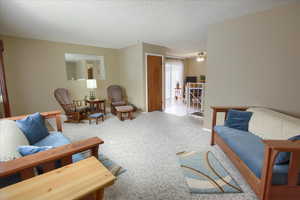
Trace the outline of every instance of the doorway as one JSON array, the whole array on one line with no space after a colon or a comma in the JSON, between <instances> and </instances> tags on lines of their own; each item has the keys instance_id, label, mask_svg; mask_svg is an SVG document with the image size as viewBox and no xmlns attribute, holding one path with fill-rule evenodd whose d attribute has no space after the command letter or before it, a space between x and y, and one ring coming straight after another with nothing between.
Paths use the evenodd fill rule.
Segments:
<instances>
[{"instance_id":1,"label":"doorway","mask_svg":"<svg viewBox=\"0 0 300 200\"><path fill-rule=\"evenodd\" d=\"M162 97L162 71L163 57L158 55L148 55L146 56L147 60L147 80L148 100L148 112L157 111L162 111L162 102L163 104Z\"/></svg>"},{"instance_id":2,"label":"doorway","mask_svg":"<svg viewBox=\"0 0 300 200\"><path fill-rule=\"evenodd\" d=\"M173 114L181 116L186 115L186 106L183 101L183 90L184 66L183 61L178 59L166 59L165 68L165 100L166 104L165 111L167 113Z\"/></svg>"}]
</instances>

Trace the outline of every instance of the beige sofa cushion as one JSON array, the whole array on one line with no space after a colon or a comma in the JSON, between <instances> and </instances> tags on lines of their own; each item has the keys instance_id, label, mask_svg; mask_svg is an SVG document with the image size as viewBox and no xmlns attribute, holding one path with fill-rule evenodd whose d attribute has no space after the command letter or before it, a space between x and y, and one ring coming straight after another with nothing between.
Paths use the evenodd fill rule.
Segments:
<instances>
[{"instance_id":1,"label":"beige sofa cushion","mask_svg":"<svg viewBox=\"0 0 300 200\"><path fill-rule=\"evenodd\" d=\"M29 145L29 143L27 139L20 129L19 129L14 121L10 120L0 120L0 162L12 160L16 158L21 157L17 149L20 145Z\"/></svg>"},{"instance_id":2,"label":"beige sofa cushion","mask_svg":"<svg viewBox=\"0 0 300 200\"><path fill-rule=\"evenodd\" d=\"M254 108L250 108L246 111L254 112L250 120L249 125L249 131L255 134L264 139L270 139L287 140L287 139L296 135L300 135L300 119L293 117L265 108L253 107Z\"/></svg>"}]
</instances>

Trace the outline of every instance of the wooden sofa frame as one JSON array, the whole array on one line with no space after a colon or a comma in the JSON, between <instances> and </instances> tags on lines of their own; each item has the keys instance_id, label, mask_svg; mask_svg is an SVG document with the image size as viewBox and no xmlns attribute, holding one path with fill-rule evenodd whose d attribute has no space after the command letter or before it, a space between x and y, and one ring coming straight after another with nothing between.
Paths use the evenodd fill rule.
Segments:
<instances>
[{"instance_id":1,"label":"wooden sofa frame","mask_svg":"<svg viewBox=\"0 0 300 200\"><path fill-rule=\"evenodd\" d=\"M20 174L21 180L25 180L31 178L35 176L35 168L38 166L42 166L43 172L47 172L55 169L55 161L60 160L63 167L64 166L72 163L72 155L78 153L89 150L91 151L91 155L98 158L98 150L100 144L105 143L97 137L93 137L88 139L65 145L58 147L42 152L15 159L15 160L0 163L0 178L8 176L15 174ZM57 130L58 131L62 132L61 113L60 111L54 111L50 112L44 112L40 114L46 119L55 118L56 122ZM28 115L22 115L24 116L19 116L7 118L5 119L13 120L17 120L22 119Z\"/></svg>"},{"instance_id":2,"label":"wooden sofa frame","mask_svg":"<svg viewBox=\"0 0 300 200\"><path fill-rule=\"evenodd\" d=\"M225 118L226 120L227 113L230 109L234 109L244 111L248 109L248 107L219 107L213 106L212 125L212 130L211 145L218 144L238 169L248 183L256 194L260 200L300 200L300 187L298 184L300 168L300 143L294 142L287 140L263 140L265 146L265 150L264 161L261 178L258 178L239 157L223 140L214 129L217 119L217 113L225 113ZM272 185L272 175L274 163L277 156L279 152L291 152L291 156L290 161L288 175L288 181L287 185Z\"/></svg>"}]
</instances>

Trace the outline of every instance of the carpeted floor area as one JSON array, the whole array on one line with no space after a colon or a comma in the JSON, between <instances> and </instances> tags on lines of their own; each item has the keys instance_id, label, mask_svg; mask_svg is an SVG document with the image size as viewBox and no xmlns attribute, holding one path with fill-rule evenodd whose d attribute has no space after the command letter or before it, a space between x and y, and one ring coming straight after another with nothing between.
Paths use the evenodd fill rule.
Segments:
<instances>
[{"instance_id":1,"label":"carpeted floor area","mask_svg":"<svg viewBox=\"0 0 300 200\"><path fill-rule=\"evenodd\" d=\"M113 116L109 116L103 123L89 125L88 122L81 124L64 124L64 134L74 141L87 138L93 136L98 136L104 140L105 144L100 147L101 152L128 170L120 176L115 184L105 191L105 199L108 200L200 200L257 200L255 195L235 168L221 150L217 147L209 147L210 133L202 130L202 125L200 120L192 117L185 116L181 117L161 112L153 112L139 114L136 119L122 122ZM240 194L207 194L203 195L191 194L186 184L177 159L176 153L182 151L193 151L202 151L211 150L221 162L238 183L244 192Z\"/></svg>"}]
</instances>

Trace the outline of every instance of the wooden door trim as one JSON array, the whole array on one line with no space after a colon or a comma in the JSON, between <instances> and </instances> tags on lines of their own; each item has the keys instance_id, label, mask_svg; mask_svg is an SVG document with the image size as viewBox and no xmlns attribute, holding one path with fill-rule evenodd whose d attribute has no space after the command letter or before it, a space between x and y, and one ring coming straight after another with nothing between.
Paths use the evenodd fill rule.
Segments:
<instances>
[{"instance_id":1,"label":"wooden door trim","mask_svg":"<svg viewBox=\"0 0 300 200\"><path fill-rule=\"evenodd\" d=\"M164 88L163 90L164 82L163 84L164 80L163 77L165 72L164 65L165 56L161 54L149 53L145 53L145 57L144 62L145 60L145 100L146 112L149 112L148 107L149 109L149 104L148 99L149 95L148 94L148 60L148 56L157 56L162 58L162 89L162 111L163 111L165 107L165 103L163 99L164 97Z\"/></svg>"},{"instance_id":2,"label":"wooden door trim","mask_svg":"<svg viewBox=\"0 0 300 200\"><path fill-rule=\"evenodd\" d=\"M0 87L2 94L3 103L4 109L4 116L6 117L10 117L11 115L10 107L9 102L7 88L5 76L4 64L4 60L3 56L4 48L3 42L4 41L0 40Z\"/></svg>"}]
</instances>

